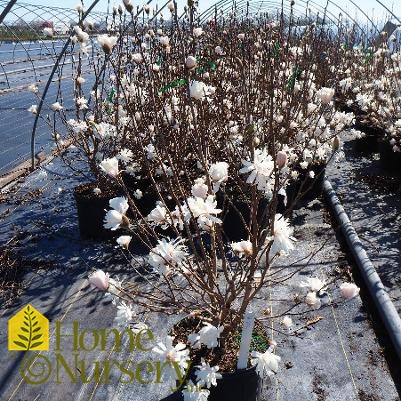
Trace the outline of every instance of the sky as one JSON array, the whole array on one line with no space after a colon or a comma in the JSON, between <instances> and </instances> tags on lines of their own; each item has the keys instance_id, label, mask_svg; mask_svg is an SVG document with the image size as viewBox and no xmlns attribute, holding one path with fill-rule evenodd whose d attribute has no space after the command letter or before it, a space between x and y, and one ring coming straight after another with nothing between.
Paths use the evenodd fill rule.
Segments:
<instances>
[{"instance_id":1,"label":"sky","mask_svg":"<svg viewBox=\"0 0 401 401\"><path fill-rule=\"evenodd\" d=\"M333 16L338 16L342 9L354 19L357 15L358 19L363 19L363 12L376 22L385 20L388 13L380 2L389 9L393 11L401 20L401 0L333 0L329 9ZM81 0L17 0L17 4L21 2L38 5L43 5L70 8L74 8ZM309 0L309 8L322 11L326 4L326 0ZM276 5L281 6L281 0L250 0L252 4L261 3L270 8ZM200 11L203 11L219 1L213 0L199 0L199 5ZM100 0L95 9L107 11L108 0ZM296 7L300 10L304 10L307 3L307 0L295 0ZM177 0L178 8L182 10L187 1L185 0ZM135 0L131 0L135 6L144 4L146 0L141 1ZM120 4L123 0L110 0L111 6ZM161 0L153 0L152 5L157 3L162 6L166 1ZM83 0L87 8L92 2L92 0ZM289 4L291 0L284 0L284 4ZM240 3L245 3L245 0L236 0ZM356 4L361 8L357 10Z\"/></svg>"}]
</instances>

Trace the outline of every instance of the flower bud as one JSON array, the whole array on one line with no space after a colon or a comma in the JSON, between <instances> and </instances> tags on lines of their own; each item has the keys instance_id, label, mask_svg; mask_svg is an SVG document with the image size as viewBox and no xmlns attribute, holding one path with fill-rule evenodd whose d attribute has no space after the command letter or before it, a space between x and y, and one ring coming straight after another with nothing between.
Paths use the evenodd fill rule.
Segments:
<instances>
[{"instance_id":1,"label":"flower bud","mask_svg":"<svg viewBox=\"0 0 401 401\"><path fill-rule=\"evenodd\" d=\"M107 290L109 286L109 275L102 270L96 270L96 271L90 274L88 278L89 281L92 286L102 291L107 291Z\"/></svg>"},{"instance_id":2,"label":"flower bud","mask_svg":"<svg viewBox=\"0 0 401 401\"><path fill-rule=\"evenodd\" d=\"M128 250L130 242L132 238L131 236L127 235L123 235L119 237L118 237L116 241L122 248Z\"/></svg>"},{"instance_id":3,"label":"flower bud","mask_svg":"<svg viewBox=\"0 0 401 401\"><path fill-rule=\"evenodd\" d=\"M359 294L360 288L358 287L353 283L346 283L348 282L341 284L340 287L341 294L344 298L348 300L353 298L357 296Z\"/></svg>"},{"instance_id":4,"label":"flower bud","mask_svg":"<svg viewBox=\"0 0 401 401\"><path fill-rule=\"evenodd\" d=\"M282 168L287 164L288 159L287 154L283 151L279 150L281 151L278 151L276 157L276 161L277 167L281 169Z\"/></svg>"},{"instance_id":5,"label":"flower bud","mask_svg":"<svg viewBox=\"0 0 401 401\"><path fill-rule=\"evenodd\" d=\"M340 146L340 140L338 136L337 135L333 138L332 143L332 147L333 151L335 151L339 150Z\"/></svg>"},{"instance_id":6,"label":"flower bud","mask_svg":"<svg viewBox=\"0 0 401 401\"><path fill-rule=\"evenodd\" d=\"M195 68L197 65L197 61L195 57L193 56L188 56L185 61L185 64L186 68L191 69Z\"/></svg>"}]
</instances>

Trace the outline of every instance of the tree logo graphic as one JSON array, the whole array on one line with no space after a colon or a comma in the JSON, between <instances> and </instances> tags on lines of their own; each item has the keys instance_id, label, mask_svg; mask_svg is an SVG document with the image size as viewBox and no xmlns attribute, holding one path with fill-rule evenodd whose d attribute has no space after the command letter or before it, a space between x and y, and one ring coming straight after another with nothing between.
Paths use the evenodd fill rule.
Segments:
<instances>
[{"instance_id":1,"label":"tree logo graphic","mask_svg":"<svg viewBox=\"0 0 401 401\"><path fill-rule=\"evenodd\" d=\"M35 351L40 350L49 350L49 320L29 304L28 304L8 321L8 350L28 351L31 350Z\"/></svg>"}]
</instances>

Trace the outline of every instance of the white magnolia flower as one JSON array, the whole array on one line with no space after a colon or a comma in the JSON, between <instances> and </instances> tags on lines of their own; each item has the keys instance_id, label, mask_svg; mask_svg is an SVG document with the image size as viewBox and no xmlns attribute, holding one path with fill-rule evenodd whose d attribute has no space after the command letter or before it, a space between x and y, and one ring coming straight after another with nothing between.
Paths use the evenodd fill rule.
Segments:
<instances>
[{"instance_id":1,"label":"white magnolia flower","mask_svg":"<svg viewBox=\"0 0 401 401\"><path fill-rule=\"evenodd\" d=\"M237 38L241 40L245 39L245 34L243 33L239 33L237 36Z\"/></svg>"},{"instance_id":2,"label":"white magnolia flower","mask_svg":"<svg viewBox=\"0 0 401 401\"><path fill-rule=\"evenodd\" d=\"M244 256L244 255L248 257L252 255L253 254L253 250L252 243L248 240L242 240L244 241L237 242L233 242L231 243L231 247L234 253L238 255L240 257Z\"/></svg>"},{"instance_id":3,"label":"white magnolia flower","mask_svg":"<svg viewBox=\"0 0 401 401\"><path fill-rule=\"evenodd\" d=\"M122 248L127 249L128 249L130 242L132 238L131 236L127 235L123 235L119 237L118 237L116 241Z\"/></svg>"},{"instance_id":4,"label":"white magnolia flower","mask_svg":"<svg viewBox=\"0 0 401 401\"><path fill-rule=\"evenodd\" d=\"M208 194L208 187L205 183L204 179L202 178L200 178L195 180L195 184L192 186L191 193L194 197L198 197L203 199L207 199L206 198Z\"/></svg>"},{"instance_id":5,"label":"white magnolia flower","mask_svg":"<svg viewBox=\"0 0 401 401\"><path fill-rule=\"evenodd\" d=\"M312 291L307 294L305 298L305 303L309 306L314 308L315 309L319 309L321 305L321 301L320 300L317 296L316 292Z\"/></svg>"},{"instance_id":6,"label":"white magnolia flower","mask_svg":"<svg viewBox=\"0 0 401 401\"><path fill-rule=\"evenodd\" d=\"M95 125L96 129L96 132L100 139L114 138L117 137L117 127L114 125L108 123L102 122Z\"/></svg>"},{"instance_id":7,"label":"white magnolia flower","mask_svg":"<svg viewBox=\"0 0 401 401\"><path fill-rule=\"evenodd\" d=\"M274 184L274 178L273 174L274 170L274 162L272 158L268 153L267 149L266 148L262 149L255 149L253 161L241 160L244 167L239 170L239 172L245 174L250 173L246 181L248 183L257 185L258 189L265 192L267 195L271 195Z\"/></svg>"},{"instance_id":8,"label":"white magnolia flower","mask_svg":"<svg viewBox=\"0 0 401 401\"><path fill-rule=\"evenodd\" d=\"M213 190L215 194L219 189L221 184L227 181L228 179L228 167L229 167L228 163L224 162L218 162L211 165L208 172L211 179L213 183Z\"/></svg>"},{"instance_id":9,"label":"white magnolia flower","mask_svg":"<svg viewBox=\"0 0 401 401\"><path fill-rule=\"evenodd\" d=\"M255 351L251 353L252 358L251 361L252 366L256 366L256 371L261 378L266 375L270 376L277 372L279 368L278 362L282 361L280 357L272 353L270 349L263 353Z\"/></svg>"},{"instance_id":10,"label":"white magnolia flower","mask_svg":"<svg viewBox=\"0 0 401 401\"><path fill-rule=\"evenodd\" d=\"M35 84L30 84L27 89L29 89L27 90L34 94L37 94L39 90L38 86Z\"/></svg>"},{"instance_id":11,"label":"white magnolia flower","mask_svg":"<svg viewBox=\"0 0 401 401\"><path fill-rule=\"evenodd\" d=\"M197 369L195 374L198 381L197 383L201 386L205 385L208 389L212 386L217 386L217 379L222 379L222 374L218 373L219 367L218 366L214 366L212 367L202 359L201 361L201 365L196 366Z\"/></svg>"},{"instance_id":12,"label":"white magnolia flower","mask_svg":"<svg viewBox=\"0 0 401 401\"><path fill-rule=\"evenodd\" d=\"M193 29L193 33L194 37L200 37L203 33L203 29L199 27Z\"/></svg>"},{"instance_id":13,"label":"white magnolia flower","mask_svg":"<svg viewBox=\"0 0 401 401\"><path fill-rule=\"evenodd\" d=\"M137 189L133 192L135 193L133 194L135 198L139 200L140 199L143 197L143 194L141 190L139 189Z\"/></svg>"},{"instance_id":14,"label":"white magnolia flower","mask_svg":"<svg viewBox=\"0 0 401 401\"><path fill-rule=\"evenodd\" d=\"M186 261L189 256L187 249L182 238L178 238L171 240L168 238L162 238L158 243L156 247L152 248L148 256L148 262L160 275L168 275L172 269L179 273L183 271L187 271L185 264Z\"/></svg>"},{"instance_id":15,"label":"white magnolia flower","mask_svg":"<svg viewBox=\"0 0 401 401\"><path fill-rule=\"evenodd\" d=\"M214 348L218 346L218 340L220 337L220 335L224 328L225 327L221 326L216 327L211 324L206 322L205 324L204 322L204 326L198 333L199 337L198 341L202 344L206 345L208 349Z\"/></svg>"},{"instance_id":16,"label":"white magnolia flower","mask_svg":"<svg viewBox=\"0 0 401 401\"><path fill-rule=\"evenodd\" d=\"M133 156L133 152L129 149L126 148L122 149L116 157L122 162L126 164L128 164L132 162Z\"/></svg>"},{"instance_id":17,"label":"white magnolia flower","mask_svg":"<svg viewBox=\"0 0 401 401\"><path fill-rule=\"evenodd\" d=\"M215 53L218 55L223 55L224 53L224 51L222 47L220 46L216 46L215 49Z\"/></svg>"},{"instance_id":18,"label":"white magnolia flower","mask_svg":"<svg viewBox=\"0 0 401 401\"><path fill-rule=\"evenodd\" d=\"M193 380L189 380L187 383L186 387L182 390L183 400L184 401L207 401L210 393L210 391L205 389L201 389L201 391L198 391L196 387L198 384L195 385L192 381Z\"/></svg>"},{"instance_id":19,"label":"white magnolia flower","mask_svg":"<svg viewBox=\"0 0 401 401\"><path fill-rule=\"evenodd\" d=\"M112 50L112 48L116 45L118 38L117 36L110 36L107 34L97 35L97 40L100 45L105 53L108 54L110 54Z\"/></svg>"},{"instance_id":20,"label":"white magnolia flower","mask_svg":"<svg viewBox=\"0 0 401 401\"><path fill-rule=\"evenodd\" d=\"M177 380L177 373L174 368L173 361L178 366L182 374L185 373L188 363L189 359L189 351L184 343L179 342L175 347L173 344L174 337L167 336L163 342L159 342L153 349L154 352L159 355L159 360L163 365L166 361L168 365L164 365L162 377L168 380Z\"/></svg>"},{"instance_id":21,"label":"white magnolia flower","mask_svg":"<svg viewBox=\"0 0 401 401\"><path fill-rule=\"evenodd\" d=\"M90 284L94 287L102 291L107 291L109 287L109 283L110 277L109 279L109 274L104 272L103 270L99 269L89 275L88 279Z\"/></svg>"},{"instance_id":22,"label":"white magnolia flower","mask_svg":"<svg viewBox=\"0 0 401 401\"><path fill-rule=\"evenodd\" d=\"M187 199L188 207L191 212L196 219L200 229L207 231L211 230L214 224L220 224L223 222L215 216L223 211L217 208L216 209L217 203L213 195L209 195L204 199L197 197L191 197ZM191 217L189 213L185 216L187 220Z\"/></svg>"},{"instance_id":23,"label":"white magnolia flower","mask_svg":"<svg viewBox=\"0 0 401 401\"><path fill-rule=\"evenodd\" d=\"M102 161L99 165L102 170L109 175L113 177L116 177L119 173L118 160L115 156L111 158L107 158Z\"/></svg>"},{"instance_id":24,"label":"white magnolia flower","mask_svg":"<svg viewBox=\"0 0 401 401\"><path fill-rule=\"evenodd\" d=\"M293 229L288 225L288 219L286 219L280 214L276 214L275 216L273 238L273 243L270 249L269 256L270 259L274 257L277 254L282 252L287 253L294 249L293 241L295 240L292 236Z\"/></svg>"},{"instance_id":25,"label":"white magnolia flower","mask_svg":"<svg viewBox=\"0 0 401 401\"><path fill-rule=\"evenodd\" d=\"M189 343L190 343L191 347L195 349L199 349L201 348L201 344L199 340L200 340L200 335L197 333L190 333L187 338Z\"/></svg>"},{"instance_id":26,"label":"white magnolia flower","mask_svg":"<svg viewBox=\"0 0 401 401\"><path fill-rule=\"evenodd\" d=\"M51 105L51 109L56 112L59 111L63 110L63 106L58 102L56 102Z\"/></svg>"},{"instance_id":27,"label":"white magnolia flower","mask_svg":"<svg viewBox=\"0 0 401 401\"><path fill-rule=\"evenodd\" d=\"M100 188L97 187L93 189L93 193L96 195L100 195L102 192Z\"/></svg>"},{"instance_id":28,"label":"white magnolia flower","mask_svg":"<svg viewBox=\"0 0 401 401\"><path fill-rule=\"evenodd\" d=\"M43 34L47 37L53 37L54 33L52 28L50 27L45 27L43 30Z\"/></svg>"},{"instance_id":29,"label":"white magnolia flower","mask_svg":"<svg viewBox=\"0 0 401 401\"><path fill-rule=\"evenodd\" d=\"M156 206L149 214L146 218L150 223L153 226L161 226L161 228L166 229L168 228L170 221L170 220L167 209L163 206L159 204L156 205Z\"/></svg>"},{"instance_id":30,"label":"white magnolia flower","mask_svg":"<svg viewBox=\"0 0 401 401\"><path fill-rule=\"evenodd\" d=\"M165 47L169 46L169 38L166 36L161 36L160 38L159 36L159 41L161 45Z\"/></svg>"},{"instance_id":31,"label":"white magnolia flower","mask_svg":"<svg viewBox=\"0 0 401 401\"><path fill-rule=\"evenodd\" d=\"M156 150L153 144L149 144L143 149L146 151L147 155L147 159L149 160L153 160L155 158L156 154Z\"/></svg>"},{"instance_id":32,"label":"white magnolia flower","mask_svg":"<svg viewBox=\"0 0 401 401\"><path fill-rule=\"evenodd\" d=\"M308 166L309 163L307 161L303 161L299 163L301 168L302 169L306 170Z\"/></svg>"},{"instance_id":33,"label":"white magnolia flower","mask_svg":"<svg viewBox=\"0 0 401 401\"><path fill-rule=\"evenodd\" d=\"M196 67L197 65L197 61L195 57L193 56L188 56L185 61L185 65L188 69L192 69Z\"/></svg>"},{"instance_id":34,"label":"white magnolia flower","mask_svg":"<svg viewBox=\"0 0 401 401\"><path fill-rule=\"evenodd\" d=\"M132 304L127 304L123 301L117 305L117 311L115 319L117 326L124 328L126 328L132 321L135 315Z\"/></svg>"},{"instance_id":35,"label":"white magnolia flower","mask_svg":"<svg viewBox=\"0 0 401 401\"><path fill-rule=\"evenodd\" d=\"M191 81L189 87L189 91L190 97L194 98L196 100L203 100L214 94L215 90L215 88L207 85L205 83L198 81Z\"/></svg>"},{"instance_id":36,"label":"white magnolia flower","mask_svg":"<svg viewBox=\"0 0 401 401\"><path fill-rule=\"evenodd\" d=\"M353 283L349 283L345 282L340 285L340 288L341 294L344 298L348 300L358 296L359 292L360 292L360 288L358 287Z\"/></svg>"},{"instance_id":37,"label":"white magnolia flower","mask_svg":"<svg viewBox=\"0 0 401 401\"><path fill-rule=\"evenodd\" d=\"M109 203L110 207L114 210L109 210L106 214L104 221L104 228L109 229L113 231L121 227L125 227L129 226L129 221L125 214L129 207L127 199L124 197L118 197L110 200Z\"/></svg>"},{"instance_id":38,"label":"white magnolia flower","mask_svg":"<svg viewBox=\"0 0 401 401\"><path fill-rule=\"evenodd\" d=\"M137 64L141 64L144 60L143 61L143 57L141 53L134 53L131 57L132 61L133 61Z\"/></svg>"},{"instance_id":39,"label":"white magnolia flower","mask_svg":"<svg viewBox=\"0 0 401 401\"><path fill-rule=\"evenodd\" d=\"M315 93L318 99L320 99L321 103L325 104L329 104L334 96L335 90L332 88L323 87Z\"/></svg>"},{"instance_id":40,"label":"white magnolia flower","mask_svg":"<svg viewBox=\"0 0 401 401\"><path fill-rule=\"evenodd\" d=\"M284 316L281 322L281 323L285 328L289 329L293 324L292 319L288 316Z\"/></svg>"},{"instance_id":41,"label":"white magnolia flower","mask_svg":"<svg viewBox=\"0 0 401 401\"><path fill-rule=\"evenodd\" d=\"M78 76L76 79L77 84L80 85L81 85L87 81L81 76Z\"/></svg>"},{"instance_id":42,"label":"white magnolia flower","mask_svg":"<svg viewBox=\"0 0 401 401\"><path fill-rule=\"evenodd\" d=\"M32 105L26 110L29 112L30 112L35 115L36 113L37 115L38 110L38 106L36 105Z\"/></svg>"},{"instance_id":43,"label":"white magnolia flower","mask_svg":"<svg viewBox=\"0 0 401 401\"><path fill-rule=\"evenodd\" d=\"M326 282L319 279L320 278L314 277L310 277L312 278L307 278L307 280L300 283L300 287L305 287L309 289L310 291L317 292L321 290L326 286Z\"/></svg>"},{"instance_id":44,"label":"white magnolia flower","mask_svg":"<svg viewBox=\"0 0 401 401\"><path fill-rule=\"evenodd\" d=\"M173 1L170 1L167 6L170 12L174 12L175 10L175 6Z\"/></svg>"},{"instance_id":45,"label":"white magnolia flower","mask_svg":"<svg viewBox=\"0 0 401 401\"><path fill-rule=\"evenodd\" d=\"M77 107L78 105L79 110L84 110L88 109L88 104L87 106L88 100L83 97L79 97L75 99L76 103Z\"/></svg>"},{"instance_id":46,"label":"white magnolia flower","mask_svg":"<svg viewBox=\"0 0 401 401\"><path fill-rule=\"evenodd\" d=\"M75 37L78 42L79 42L84 44L89 41L89 35L86 31L85 33L80 26L76 25L75 27L74 25Z\"/></svg>"}]
</instances>

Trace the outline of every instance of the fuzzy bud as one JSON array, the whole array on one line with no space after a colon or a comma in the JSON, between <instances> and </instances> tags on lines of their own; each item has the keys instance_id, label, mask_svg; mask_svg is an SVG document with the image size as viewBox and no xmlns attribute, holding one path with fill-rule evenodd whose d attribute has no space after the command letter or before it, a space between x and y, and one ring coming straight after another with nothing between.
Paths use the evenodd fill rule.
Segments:
<instances>
[{"instance_id":1,"label":"fuzzy bud","mask_svg":"<svg viewBox=\"0 0 401 401\"><path fill-rule=\"evenodd\" d=\"M197 65L197 61L195 57L193 56L188 56L185 61L185 64L186 68L191 69L195 68Z\"/></svg>"},{"instance_id":2,"label":"fuzzy bud","mask_svg":"<svg viewBox=\"0 0 401 401\"><path fill-rule=\"evenodd\" d=\"M277 152L276 159L276 163L278 168L280 169L284 167L287 163L288 159L287 155L283 150L282 152L281 150Z\"/></svg>"}]
</instances>

